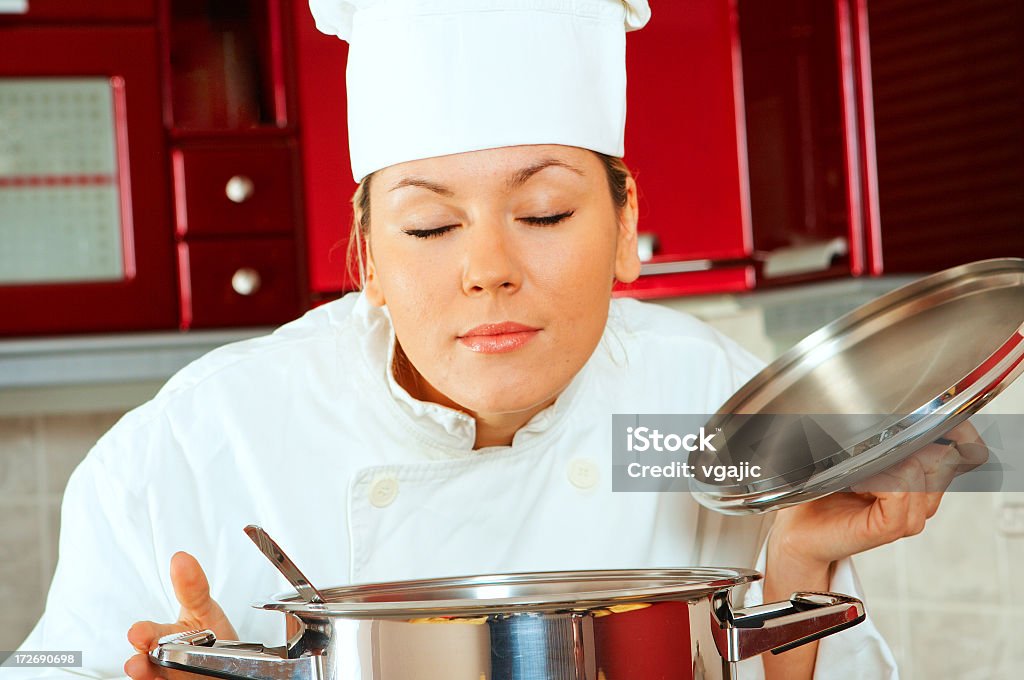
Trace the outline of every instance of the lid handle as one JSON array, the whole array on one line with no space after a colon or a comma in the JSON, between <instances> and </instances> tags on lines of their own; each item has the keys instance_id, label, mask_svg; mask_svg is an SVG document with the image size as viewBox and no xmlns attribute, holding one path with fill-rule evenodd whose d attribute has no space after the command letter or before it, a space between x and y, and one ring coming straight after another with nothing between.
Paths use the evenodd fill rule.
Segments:
<instances>
[{"instance_id":1,"label":"lid handle","mask_svg":"<svg viewBox=\"0 0 1024 680\"><path fill-rule=\"evenodd\" d=\"M804 592L794 593L787 602L776 602L743 609L732 609L729 599L729 591L721 591L713 596L713 632L719 653L733 663L768 651L778 654L861 623L866 617L863 604L859 599L836 593Z\"/></svg>"}]
</instances>

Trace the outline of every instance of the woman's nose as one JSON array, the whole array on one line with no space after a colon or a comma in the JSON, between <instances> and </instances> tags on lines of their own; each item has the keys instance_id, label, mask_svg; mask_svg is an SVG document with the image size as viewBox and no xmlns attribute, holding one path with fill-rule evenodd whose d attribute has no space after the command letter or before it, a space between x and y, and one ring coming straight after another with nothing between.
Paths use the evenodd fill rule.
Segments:
<instances>
[{"instance_id":1,"label":"woman's nose","mask_svg":"<svg viewBox=\"0 0 1024 680\"><path fill-rule=\"evenodd\" d=\"M479 223L470 227L464 264L463 287L465 294L476 295L501 291L513 292L520 287L522 274L513 244L510 241L511 236L500 220L495 219L486 224Z\"/></svg>"}]
</instances>

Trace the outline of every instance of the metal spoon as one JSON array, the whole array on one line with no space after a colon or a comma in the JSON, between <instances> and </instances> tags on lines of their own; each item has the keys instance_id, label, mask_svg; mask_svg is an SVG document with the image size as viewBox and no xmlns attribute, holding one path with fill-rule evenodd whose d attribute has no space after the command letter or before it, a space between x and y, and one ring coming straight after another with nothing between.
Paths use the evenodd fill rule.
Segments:
<instances>
[{"instance_id":1,"label":"metal spoon","mask_svg":"<svg viewBox=\"0 0 1024 680\"><path fill-rule=\"evenodd\" d=\"M325 602L323 596L308 580L291 560L265 530L256 525L247 525L244 530L249 537L280 572L295 588L300 596L309 603L320 604Z\"/></svg>"}]
</instances>

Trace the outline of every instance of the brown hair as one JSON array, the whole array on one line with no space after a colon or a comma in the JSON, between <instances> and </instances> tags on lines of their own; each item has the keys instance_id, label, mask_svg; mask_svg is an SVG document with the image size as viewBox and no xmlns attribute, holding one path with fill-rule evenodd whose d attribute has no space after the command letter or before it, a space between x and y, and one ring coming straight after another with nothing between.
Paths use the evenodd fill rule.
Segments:
<instances>
[{"instance_id":1,"label":"brown hair","mask_svg":"<svg viewBox=\"0 0 1024 680\"><path fill-rule=\"evenodd\" d=\"M375 173L370 173L360 183L351 200L353 207L353 219L347 252L348 275L361 286L365 280L365 263L364 250L370 228L370 186ZM620 210L625 207L628 199L627 190L627 179L631 176L631 172L622 159L594 151L595 155L601 160L605 170L610 193L614 206Z\"/></svg>"}]
</instances>

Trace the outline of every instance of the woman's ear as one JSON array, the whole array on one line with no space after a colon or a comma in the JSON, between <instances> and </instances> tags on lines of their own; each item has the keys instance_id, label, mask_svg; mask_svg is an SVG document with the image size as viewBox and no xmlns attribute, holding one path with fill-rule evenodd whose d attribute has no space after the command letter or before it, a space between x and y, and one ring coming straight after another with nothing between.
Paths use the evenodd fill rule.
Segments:
<instances>
[{"instance_id":1,"label":"woman's ear","mask_svg":"<svg viewBox=\"0 0 1024 680\"><path fill-rule=\"evenodd\" d=\"M386 303L383 291L380 284L372 254L367 246L365 277L363 288L364 293L371 304L382 308Z\"/></svg>"},{"instance_id":2,"label":"woman's ear","mask_svg":"<svg viewBox=\"0 0 1024 680\"><path fill-rule=\"evenodd\" d=\"M619 228L618 232L615 265L615 279L623 283L631 283L639 277L641 269L641 263L639 257L637 240L638 208L637 187L635 179L631 176L626 178L627 204L620 209Z\"/></svg>"}]
</instances>

